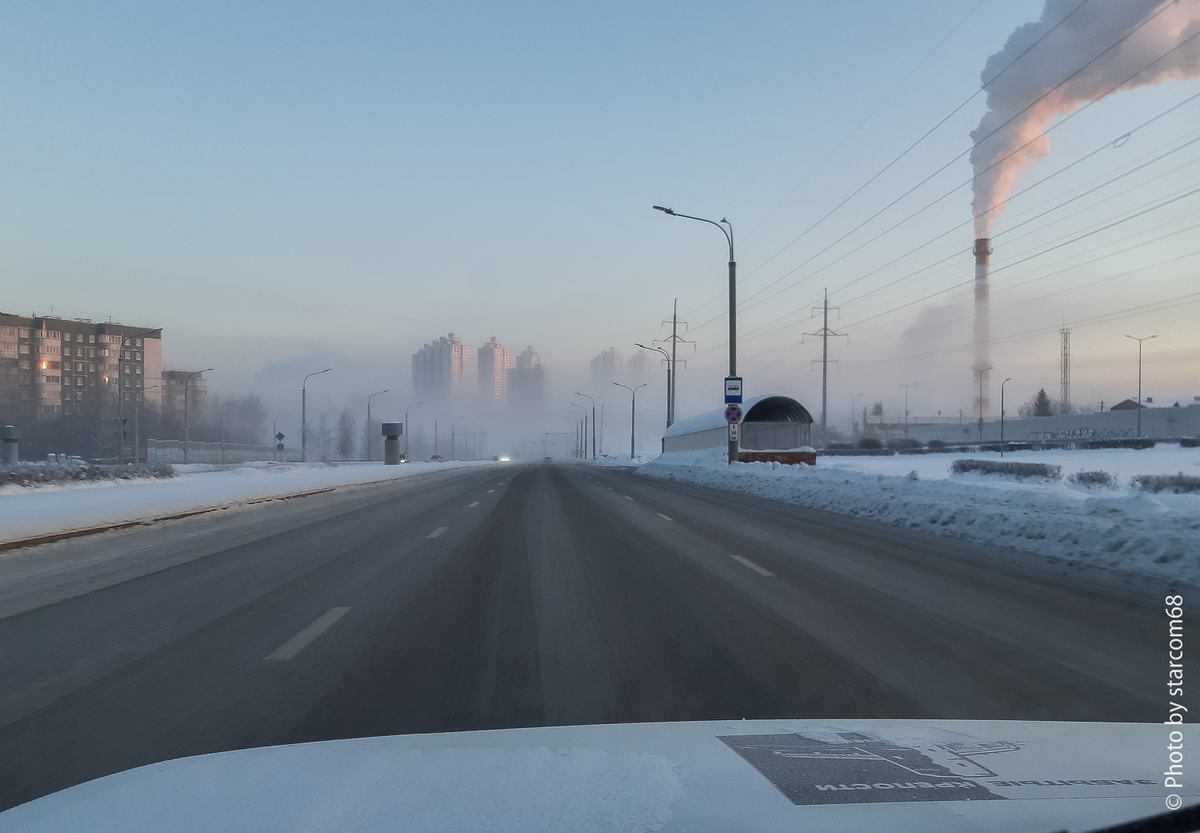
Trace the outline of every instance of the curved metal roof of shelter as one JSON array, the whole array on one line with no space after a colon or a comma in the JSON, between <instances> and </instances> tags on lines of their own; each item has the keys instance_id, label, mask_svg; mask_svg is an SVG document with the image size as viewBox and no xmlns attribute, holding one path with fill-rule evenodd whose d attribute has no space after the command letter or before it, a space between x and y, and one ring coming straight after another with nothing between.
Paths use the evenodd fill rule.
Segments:
<instances>
[{"instance_id":1,"label":"curved metal roof of shelter","mask_svg":"<svg viewBox=\"0 0 1200 833\"><path fill-rule=\"evenodd\" d=\"M797 400L781 395L766 395L748 398L742 405L744 415L742 422L783 422L810 423L814 421L811 415ZM724 416L725 407L675 422L663 435L667 438L724 427L727 423Z\"/></svg>"}]
</instances>

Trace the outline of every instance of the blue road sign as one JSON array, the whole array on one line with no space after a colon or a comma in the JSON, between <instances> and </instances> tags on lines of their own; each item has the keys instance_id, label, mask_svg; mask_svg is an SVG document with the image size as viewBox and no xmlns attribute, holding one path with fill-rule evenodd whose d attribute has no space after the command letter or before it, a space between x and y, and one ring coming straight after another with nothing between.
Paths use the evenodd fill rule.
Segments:
<instances>
[{"instance_id":1,"label":"blue road sign","mask_svg":"<svg viewBox=\"0 0 1200 833\"><path fill-rule=\"evenodd\" d=\"M741 407L737 404L729 404L726 408L724 414L728 423L738 423L742 420L743 414Z\"/></svg>"}]
</instances>

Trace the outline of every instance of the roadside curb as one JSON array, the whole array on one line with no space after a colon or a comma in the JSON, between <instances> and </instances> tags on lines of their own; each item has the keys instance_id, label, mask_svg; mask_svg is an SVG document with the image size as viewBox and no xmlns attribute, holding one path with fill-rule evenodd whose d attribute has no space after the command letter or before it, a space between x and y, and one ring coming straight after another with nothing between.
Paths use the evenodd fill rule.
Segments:
<instances>
[{"instance_id":1,"label":"roadside curb","mask_svg":"<svg viewBox=\"0 0 1200 833\"><path fill-rule=\"evenodd\" d=\"M149 526L160 522L186 518L237 507L254 505L276 501L282 501L311 496L335 491L339 487L331 486L325 488L290 494L255 498L221 505L203 507L188 511L78 529L50 533L8 541L0 541L0 552L45 544L117 530L141 526Z\"/></svg>"}]
</instances>

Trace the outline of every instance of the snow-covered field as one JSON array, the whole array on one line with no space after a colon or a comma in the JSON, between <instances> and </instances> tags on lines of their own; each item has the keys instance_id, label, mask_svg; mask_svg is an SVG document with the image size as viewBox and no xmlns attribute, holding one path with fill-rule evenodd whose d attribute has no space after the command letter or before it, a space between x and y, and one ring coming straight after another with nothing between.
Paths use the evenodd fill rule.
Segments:
<instances>
[{"instance_id":1,"label":"snow-covered field","mask_svg":"<svg viewBox=\"0 0 1200 833\"><path fill-rule=\"evenodd\" d=\"M104 481L32 487L12 486L0 487L0 544L41 535L165 516L263 498L278 497L337 486L383 481L464 466L491 465L495 463L415 462L390 467L377 463L308 464L292 463L251 463L229 468L200 464L174 466L177 477L128 481Z\"/></svg>"},{"instance_id":2,"label":"snow-covered field","mask_svg":"<svg viewBox=\"0 0 1200 833\"><path fill-rule=\"evenodd\" d=\"M1075 562L1200 585L1200 494L1143 493L1129 484L1130 477L1141 474L1200 474L1200 449L1163 445L1144 450L1124 449L1006 453L1004 460L1060 464L1063 481L1034 480L992 475L950 475L949 464L955 459L999 460L999 453L943 454L884 457L819 457L817 467L756 463L727 465L724 449L664 454L637 469L641 474L696 483L863 518L955 536L996 549L998 555L1011 548ZM1099 470L1117 475L1117 489L1085 488L1066 482L1070 473Z\"/></svg>"}]
</instances>

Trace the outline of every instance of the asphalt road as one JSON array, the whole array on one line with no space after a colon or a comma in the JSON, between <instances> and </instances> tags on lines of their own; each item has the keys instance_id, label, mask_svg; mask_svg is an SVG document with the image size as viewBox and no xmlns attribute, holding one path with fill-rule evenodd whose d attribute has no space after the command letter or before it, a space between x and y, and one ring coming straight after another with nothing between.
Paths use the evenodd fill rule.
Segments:
<instances>
[{"instance_id":1,"label":"asphalt road","mask_svg":"<svg viewBox=\"0 0 1200 833\"><path fill-rule=\"evenodd\" d=\"M945 538L607 469L562 465L506 466L459 470L11 552L0 557L0 809L112 772L176 757L253 746L370 735L585 723L740 718L953 718L1160 721L1163 702L1162 587L1101 585L1033 562L1024 564Z\"/></svg>"}]
</instances>

